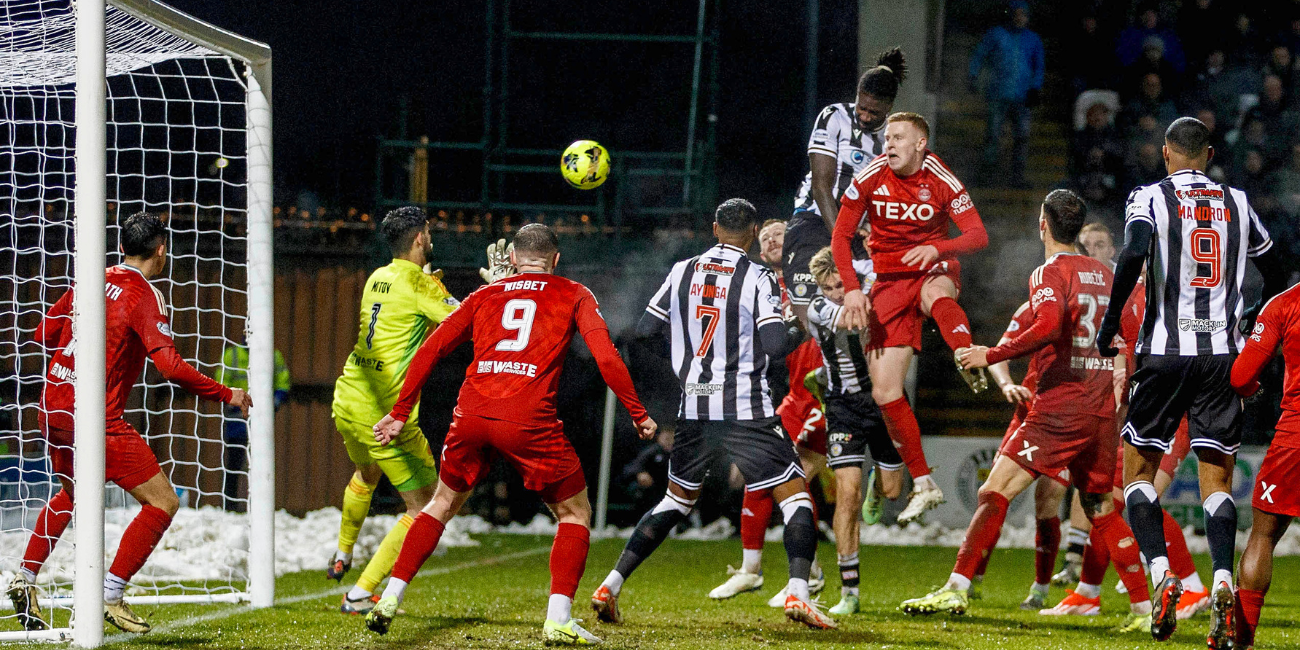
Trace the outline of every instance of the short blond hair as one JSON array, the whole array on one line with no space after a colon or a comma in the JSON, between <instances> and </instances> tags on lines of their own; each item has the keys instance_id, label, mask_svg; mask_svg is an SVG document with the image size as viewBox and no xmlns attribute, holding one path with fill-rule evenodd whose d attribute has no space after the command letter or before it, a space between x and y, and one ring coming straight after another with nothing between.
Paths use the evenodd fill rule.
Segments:
<instances>
[{"instance_id":1,"label":"short blond hair","mask_svg":"<svg viewBox=\"0 0 1300 650\"><path fill-rule=\"evenodd\" d=\"M1103 223L1099 222L1093 222L1084 225L1081 229L1079 235L1081 236L1086 233L1093 233L1093 232L1105 234L1110 239L1113 245L1114 239L1113 234L1109 227Z\"/></svg>"},{"instance_id":2,"label":"short blond hair","mask_svg":"<svg viewBox=\"0 0 1300 650\"><path fill-rule=\"evenodd\" d=\"M838 272L833 256L831 247L824 247L815 254L811 259L809 263L809 269L815 281L820 284L832 274Z\"/></svg>"},{"instance_id":3,"label":"short blond hair","mask_svg":"<svg viewBox=\"0 0 1300 650\"><path fill-rule=\"evenodd\" d=\"M887 123L906 122L912 124L921 131L924 137L928 139L930 136L930 127L927 120L923 116L918 113L912 112L896 112L887 116Z\"/></svg>"}]
</instances>

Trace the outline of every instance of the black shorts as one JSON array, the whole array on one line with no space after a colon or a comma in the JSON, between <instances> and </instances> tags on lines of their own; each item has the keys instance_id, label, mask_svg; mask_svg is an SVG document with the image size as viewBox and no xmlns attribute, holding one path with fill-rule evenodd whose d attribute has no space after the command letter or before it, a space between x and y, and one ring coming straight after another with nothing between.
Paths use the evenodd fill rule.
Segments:
<instances>
[{"instance_id":1,"label":"black shorts","mask_svg":"<svg viewBox=\"0 0 1300 650\"><path fill-rule=\"evenodd\" d=\"M746 482L746 491L770 489L797 477L803 478L804 474L792 441L783 430L778 417L757 420L736 420L716 421L679 419L669 465L669 480L690 491L701 489L710 467L719 456L726 453L739 469Z\"/></svg>"},{"instance_id":2,"label":"black shorts","mask_svg":"<svg viewBox=\"0 0 1300 650\"><path fill-rule=\"evenodd\" d=\"M903 465L901 457L888 434L880 410L870 395L864 392L847 394L825 394L827 429L827 464L831 469L860 466L866 461L866 453L869 449L873 462L883 469L900 469Z\"/></svg>"},{"instance_id":3,"label":"black shorts","mask_svg":"<svg viewBox=\"0 0 1300 650\"><path fill-rule=\"evenodd\" d=\"M1236 355L1181 356L1138 354L1136 358L1136 370L1132 376L1128 419L1121 433L1123 439L1136 448L1151 451L1168 452L1183 416L1187 414L1192 449L1212 449L1229 454L1236 453L1240 445L1242 406L1241 399L1230 386L1230 373Z\"/></svg>"},{"instance_id":4,"label":"black shorts","mask_svg":"<svg viewBox=\"0 0 1300 650\"><path fill-rule=\"evenodd\" d=\"M810 272L809 265L811 258L823 248L831 244L831 235L821 217L812 211L796 210L788 223L783 243L783 278L791 303L797 305L807 305L818 293L818 286Z\"/></svg>"}]
</instances>

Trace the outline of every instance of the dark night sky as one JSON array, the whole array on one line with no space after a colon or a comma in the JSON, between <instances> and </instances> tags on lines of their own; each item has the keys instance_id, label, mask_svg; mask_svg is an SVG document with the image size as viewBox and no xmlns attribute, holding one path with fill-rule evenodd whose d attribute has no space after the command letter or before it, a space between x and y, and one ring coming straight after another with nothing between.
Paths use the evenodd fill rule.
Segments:
<instances>
[{"instance_id":1,"label":"dark night sky","mask_svg":"<svg viewBox=\"0 0 1300 650\"><path fill-rule=\"evenodd\" d=\"M481 132L484 67L484 8L479 1L362 3L343 1L169 0L173 6L215 24L270 44L274 52L275 157L278 202L292 201L300 190L315 191L327 204L367 206L373 192L376 136L397 136L399 97L410 97L410 135L428 134L433 140L476 140ZM691 64L689 45L586 46L522 45L511 58L510 145L557 148L576 138L592 137L615 149L669 150L684 147ZM743 195L762 205L789 203L808 164L803 152L809 126L804 124L805 2L727 1L721 23L719 139L721 195ZM516 0L512 18L517 29L598 30L623 32L688 33L693 30L697 3L687 0L644 3L617 1L591 6L550 0ZM821 0L819 104L849 99L857 68L857 0ZM479 160L470 154L435 160L434 178L440 177L439 164L467 171L466 186L476 185Z\"/></svg>"}]
</instances>

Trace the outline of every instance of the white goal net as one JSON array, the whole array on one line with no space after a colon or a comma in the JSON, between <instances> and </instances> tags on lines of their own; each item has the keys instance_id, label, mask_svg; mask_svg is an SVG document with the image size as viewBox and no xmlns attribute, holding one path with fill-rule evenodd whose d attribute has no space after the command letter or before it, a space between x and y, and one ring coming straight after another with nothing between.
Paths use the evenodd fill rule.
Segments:
<instances>
[{"instance_id":1,"label":"white goal net","mask_svg":"<svg viewBox=\"0 0 1300 650\"><path fill-rule=\"evenodd\" d=\"M269 245L249 247L250 209L269 218L269 198L262 187L250 188L250 145L269 147L269 116L265 131L249 132L249 85L256 85L249 61L222 50L221 37L237 38L199 23L194 38L185 33L185 16L146 0L109 4L106 14L107 166L106 266L121 262L116 235L119 221L141 210L159 214L167 221L169 263L153 283L165 296L179 354L207 375L243 378L242 369L222 368L223 351L234 346L249 347L250 255L269 255ZM42 507L59 489L36 418L50 351L32 336L44 313L74 284L76 16L70 0L0 0L0 594L19 570ZM251 502L273 498L247 479L248 426L220 405L201 401L168 383L149 363L128 404L126 419L147 439L185 506L126 594L134 603L249 601L250 558L264 552L247 516L232 517L217 510L247 512ZM71 627L75 520L37 576L47 619L56 630ZM105 567L117 550L117 539L140 506L118 489L105 491ZM6 597L0 601L0 640L24 638L23 629ZM214 536L200 522L220 517L235 523ZM269 153L253 159L253 166L269 163ZM270 307L261 295L251 303ZM254 363L254 374L271 365ZM266 229L252 228L256 236L270 234ZM210 533L196 536L186 525ZM271 505L251 509L269 513Z\"/></svg>"}]
</instances>

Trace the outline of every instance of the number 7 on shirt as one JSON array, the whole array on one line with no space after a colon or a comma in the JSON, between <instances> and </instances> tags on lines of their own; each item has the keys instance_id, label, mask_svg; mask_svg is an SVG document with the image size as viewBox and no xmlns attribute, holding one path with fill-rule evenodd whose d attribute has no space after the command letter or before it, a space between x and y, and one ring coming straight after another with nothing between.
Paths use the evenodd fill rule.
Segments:
<instances>
[{"instance_id":1,"label":"number 7 on shirt","mask_svg":"<svg viewBox=\"0 0 1300 650\"><path fill-rule=\"evenodd\" d=\"M695 317L701 324L702 335L700 344L696 352L696 357L703 357L709 349L716 330L717 322L720 316L721 311L718 307L709 305L696 305L695 313Z\"/></svg>"}]
</instances>

